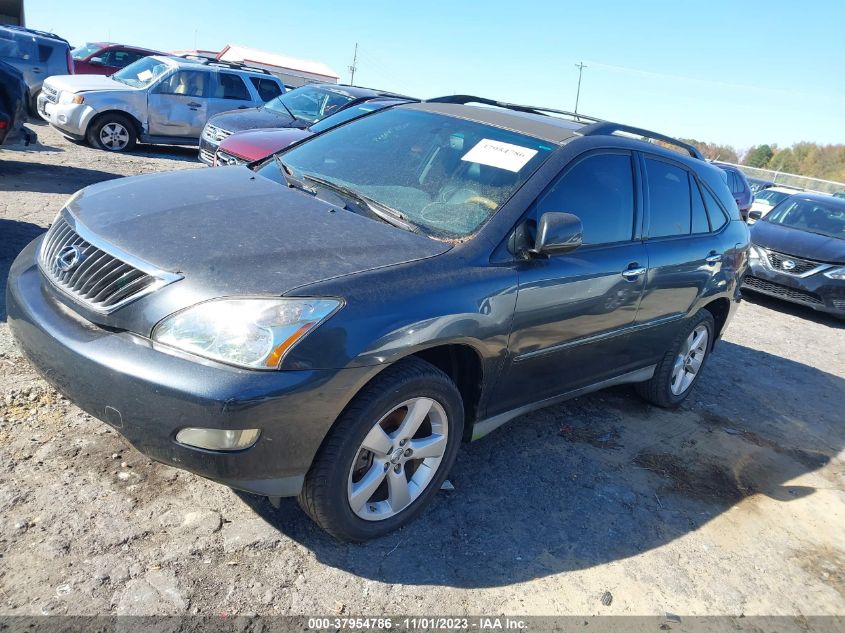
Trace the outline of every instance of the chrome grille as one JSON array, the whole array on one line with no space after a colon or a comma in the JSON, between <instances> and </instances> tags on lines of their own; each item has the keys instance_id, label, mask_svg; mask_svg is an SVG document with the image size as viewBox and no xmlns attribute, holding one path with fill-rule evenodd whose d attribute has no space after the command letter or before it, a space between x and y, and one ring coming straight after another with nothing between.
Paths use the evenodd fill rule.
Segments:
<instances>
[{"instance_id":1,"label":"chrome grille","mask_svg":"<svg viewBox=\"0 0 845 633\"><path fill-rule=\"evenodd\" d=\"M214 165L214 154L210 151L204 148L200 148L200 158L205 162L210 165Z\"/></svg>"},{"instance_id":2,"label":"chrome grille","mask_svg":"<svg viewBox=\"0 0 845 633\"><path fill-rule=\"evenodd\" d=\"M42 87L42 92L47 100L53 103L58 103L58 91L49 86L45 84Z\"/></svg>"},{"instance_id":3,"label":"chrome grille","mask_svg":"<svg viewBox=\"0 0 845 633\"><path fill-rule=\"evenodd\" d=\"M242 165L250 162L245 159L241 158L220 150L218 150L216 155L217 157L217 165Z\"/></svg>"},{"instance_id":4,"label":"chrome grille","mask_svg":"<svg viewBox=\"0 0 845 633\"><path fill-rule=\"evenodd\" d=\"M97 312L107 314L147 294L181 278L181 276L153 269L128 260L135 259L125 254L115 255L92 243L97 239L64 210L49 230L42 243L39 255L39 264L42 274L57 288L82 305ZM112 252L118 249L109 248Z\"/></svg>"},{"instance_id":5,"label":"chrome grille","mask_svg":"<svg viewBox=\"0 0 845 633\"><path fill-rule=\"evenodd\" d=\"M826 265L820 262L813 261L795 257L775 251L766 249L767 261L772 269L789 274L799 276ZM789 268L784 268L784 262L791 261L794 266Z\"/></svg>"},{"instance_id":6,"label":"chrome grille","mask_svg":"<svg viewBox=\"0 0 845 633\"><path fill-rule=\"evenodd\" d=\"M203 137L207 140L213 143L219 143L232 134L232 132L210 124L207 124L203 131Z\"/></svg>"}]
</instances>

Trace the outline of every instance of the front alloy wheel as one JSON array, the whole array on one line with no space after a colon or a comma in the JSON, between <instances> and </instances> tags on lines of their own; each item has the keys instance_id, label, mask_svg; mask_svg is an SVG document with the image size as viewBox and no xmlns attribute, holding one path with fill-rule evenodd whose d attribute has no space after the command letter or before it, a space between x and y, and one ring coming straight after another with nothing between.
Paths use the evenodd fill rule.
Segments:
<instances>
[{"instance_id":1,"label":"front alloy wheel","mask_svg":"<svg viewBox=\"0 0 845 633\"><path fill-rule=\"evenodd\" d=\"M444 372L419 358L411 357L398 362L383 371L356 395L335 423L324 440L306 476L298 502L308 515L325 530L340 540L362 541L383 536L408 523L431 501L445 479L455 459L463 433L463 402L456 385Z\"/></svg>"}]
</instances>

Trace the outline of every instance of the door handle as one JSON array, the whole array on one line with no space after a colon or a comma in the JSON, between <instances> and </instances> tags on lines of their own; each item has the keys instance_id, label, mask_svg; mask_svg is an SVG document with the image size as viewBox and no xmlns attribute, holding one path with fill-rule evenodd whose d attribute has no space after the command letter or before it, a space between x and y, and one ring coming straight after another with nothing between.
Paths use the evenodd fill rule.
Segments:
<instances>
[{"instance_id":1,"label":"door handle","mask_svg":"<svg viewBox=\"0 0 845 633\"><path fill-rule=\"evenodd\" d=\"M240 107L239 105L237 109L248 109L249 107L250 106L242 105Z\"/></svg>"},{"instance_id":2,"label":"door handle","mask_svg":"<svg viewBox=\"0 0 845 633\"><path fill-rule=\"evenodd\" d=\"M42 69L37 67L33 67L35 68L32 68L32 72L37 73L41 73L42 71Z\"/></svg>"},{"instance_id":3,"label":"door handle","mask_svg":"<svg viewBox=\"0 0 845 633\"><path fill-rule=\"evenodd\" d=\"M647 269L644 267L637 267L633 268L629 268L623 271L622 271L621 275L627 280L632 281L636 280L638 277L646 273Z\"/></svg>"},{"instance_id":4,"label":"door handle","mask_svg":"<svg viewBox=\"0 0 845 633\"><path fill-rule=\"evenodd\" d=\"M190 107L194 108L198 108L202 107L203 103L191 102L187 104Z\"/></svg>"},{"instance_id":5,"label":"door handle","mask_svg":"<svg viewBox=\"0 0 845 633\"><path fill-rule=\"evenodd\" d=\"M713 265L720 262L722 259L722 255L717 253L711 252L712 253L705 258L705 262L709 265Z\"/></svg>"}]
</instances>

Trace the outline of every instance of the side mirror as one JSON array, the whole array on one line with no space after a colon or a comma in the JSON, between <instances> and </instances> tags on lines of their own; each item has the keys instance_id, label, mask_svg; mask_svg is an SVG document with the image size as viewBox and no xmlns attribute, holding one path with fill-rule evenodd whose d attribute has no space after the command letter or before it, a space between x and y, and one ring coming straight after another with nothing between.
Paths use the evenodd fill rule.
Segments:
<instances>
[{"instance_id":1,"label":"side mirror","mask_svg":"<svg viewBox=\"0 0 845 633\"><path fill-rule=\"evenodd\" d=\"M762 211L758 210L753 210L755 211L750 211L748 215L748 218L755 221L760 220L762 217Z\"/></svg>"},{"instance_id":2,"label":"side mirror","mask_svg":"<svg viewBox=\"0 0 845 633\"><path fill-rule=\"evenodd\" d=\"M555 212L547 212L541 216L537 228L534 246L530 251L531 254L556 255L567 253L577 249L582 243L583 228L581 220L575 215L569 213Z\"/></svg>"},{"instance_id":3,"label":"side mirror","mask_svg":"<svg viewBox=\"0 0 845 633\"><path fill-rule=\"evenodd\" d=\"M89 61L88 63L95 66L100 66L105 65L104 63L104 59L101 57L92 57Z\"/></svg>"}]
</instances>

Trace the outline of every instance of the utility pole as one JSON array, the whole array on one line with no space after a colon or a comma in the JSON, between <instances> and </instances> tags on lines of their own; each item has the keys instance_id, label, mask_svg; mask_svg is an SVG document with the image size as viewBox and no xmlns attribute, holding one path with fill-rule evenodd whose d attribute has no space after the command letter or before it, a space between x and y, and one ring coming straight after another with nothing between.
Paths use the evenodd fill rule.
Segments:
<instances>
[{"instance_id":1,"label":"utility pole","mask_svg":"<svg viewBox=\"0 0 845 633\"><path fill-rule=\"evenodd\" d=\"M357 56L358 44L356 41L354 52L353 60L352 65L348 67L351 74L350 85L354 85L354 79L355 73L357 69Z\"/></svg>"},{"instance_id":2,"label":"utility pole","mask_svg":"<svg viewBox=\"0 0 845 633\"><path fill-rule=\"evenodd\" d=\"M574 65L579 69L579 72L576 97L574 113L577 114L578 112L578 107L579 103L581 82L582 74L583 69L587 66L582 62L578 62L580 63Z\"/></svg>"}]
</instances>

